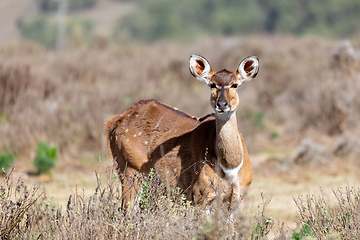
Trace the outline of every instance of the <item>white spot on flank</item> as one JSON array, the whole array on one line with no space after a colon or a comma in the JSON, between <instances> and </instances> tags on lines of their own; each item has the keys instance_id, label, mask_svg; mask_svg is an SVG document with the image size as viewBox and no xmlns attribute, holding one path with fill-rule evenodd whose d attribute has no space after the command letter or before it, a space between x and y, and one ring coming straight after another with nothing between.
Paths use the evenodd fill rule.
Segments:
<instances>
[{"instance_id":1,"label":"white spot on flank","mask_svg":"<svg viewBox=\"0 0 360 240\"><path fill-rule=\"evenodd\" d=\"M134 137L136 137L136 134L134 134Z\"/></svg>"},{"instance_id":2,"label":"white spot on flank","mask_svg":"<svg viewBox=\"0 0 360 240\"><path fill-rule=\"evenodd\" d=\"M129 140L130 139L126 139L127 143Z\"/></svg>"},{"instance_id":3,"label":"white spot on flank","mask_svg":"<svg viewBox=\"0 0 360 240\"><path fill-rule=\"evenodd\" d=\"M159 120L156 126L155 125L155 129L158 127L163 117L163 115Z\"/></svg>"},{"instance_id":4,"label":"white spot on flank","mask_svg":"<svg viewBox=\"0 0 360 240\"><path fill-rule=\"evenodd\" d=\"M139 137L141 134L141 132L139 132L138 135Z\"/></svg>"},{"instance_id":5,"label":"white spot on flank","mask_svg":"<svg viewBox=\"0 0 360 240\"><path fill-rule=\"evenodd\" d=\"M125 132L126 134L128 131L128 129L126 129Z\"/></svg>"},{"instance_id":6,"label":"white spot on flank","mask_svg":"<svg viewBox=\"0 0 360 240\"><path fill-rule=\"evenodd\" d=\"M146 141L144 143L146 146L148 142Z\"/></svg>"},{"instance_id":7,"label":"white spot on flank","mask_svg":"<svg viewBox=\"0 0 360 240\"><path fill-rule=\"evenodd\" d=\"M115 138L117 142L117 135Z\"/></svg>"},{"instance_id":8,"label":"white spot on flank","mask_svg":"<svg viewBox=\"0 0 360 240\"><path fill-rule=\"evenodd\" d=\"M229 169L225 168L220 162L220 166L223 171L227 177L231 179L233 181L237 180L238 174L243 164L243 160L236 168L232 169Z\"/></svg>"}]
</instances>

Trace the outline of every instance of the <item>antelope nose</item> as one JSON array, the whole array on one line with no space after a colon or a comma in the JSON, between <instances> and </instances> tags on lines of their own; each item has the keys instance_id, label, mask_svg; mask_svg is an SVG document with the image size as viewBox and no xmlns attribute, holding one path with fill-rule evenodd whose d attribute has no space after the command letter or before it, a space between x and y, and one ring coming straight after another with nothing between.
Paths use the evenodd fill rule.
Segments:
<instances>
[{"instance_id":1,"label":"antelope nose","mask_svg":"<svg viewBox=\"0 0 360 240\"><path fill-rule=\"evenodd\" d=\"M221 100L217 102L217 107L222 110L225 110L228 106L228 104L226 100L224 101L223 99L221 102Z\"/></svg>"}]
</instances>

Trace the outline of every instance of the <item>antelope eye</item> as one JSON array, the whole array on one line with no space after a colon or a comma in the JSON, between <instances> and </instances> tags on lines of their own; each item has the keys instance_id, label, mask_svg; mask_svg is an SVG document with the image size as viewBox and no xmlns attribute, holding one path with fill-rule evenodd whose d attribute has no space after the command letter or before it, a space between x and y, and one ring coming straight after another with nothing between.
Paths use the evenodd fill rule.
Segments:
<instances>
[{"instance_id":1,"label":"antelope eye","mask_svg":"<svg viewBox=\"0 0 360 240\"><path fill-rule=\"evenodd\" d=\"M237 85L239 84L235 83L231 85L231 88L237 88L239 86Z\"/></svg>"},{"instance_id":2,"label":"antelope eye","mask_svg":"<svg viewBox=\"0 0 360 240\"><path fill-rule=\"evenodd\" d=\"M209 84L210 88L216 88L216 84L215 83L211 83Z\"/></svg>"}]
</instances>

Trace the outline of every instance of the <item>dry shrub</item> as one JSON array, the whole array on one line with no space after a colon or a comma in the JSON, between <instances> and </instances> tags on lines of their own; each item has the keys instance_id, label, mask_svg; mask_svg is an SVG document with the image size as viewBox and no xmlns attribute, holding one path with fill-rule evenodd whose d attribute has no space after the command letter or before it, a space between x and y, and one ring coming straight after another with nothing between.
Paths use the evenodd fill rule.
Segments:
<instances>
[{"instance_id":1,"label":"dry shrub","mask_svg":"<svg viewBox=\"0 0 360 240\"><path fill-rule=\"evenodd\" d=\"M360 157L360 140L358 137L354 136L351 134L345 134L339 138L335 143L334 149L333 150L333 154L338 157L343 158L348 158L351 160L358 160Z\"/></svg>"},{"instance_id":2,"label":"dry shrub","mask_svg":"<svg viewBox=\"0 0 360 240\"><path fill-rule=\"evenodd\" d=\"M320 196L307 195L305 199L298 197L295 201L299 211L299 219L302 224L307 224L311 229L314 235L318 239L324 239L328 238L331 239L335 238L346 239L359 239L360 235L360 229L359 225L360 217L360 188L348 187L344 190L340 188L332 191L336 199L336 204L332 204L330 200L323 194Z\"/></svg>"},{"instance_id":3,"label":"dry shrub","mask_svg":"<svg viewBox=\"0 0 360 240\"><path fill-rule=\"evenodd\" d=\"M353 65L336 54L337 42L316 38L297 39L289 36L252 36L227 38L217 37L200 39L190 44L163 42L149 45L122 42L100 47L86 47L58 52L47 51L29 43L21 43L5 46L0 49L1 113L8 116L9 122L1 121L0 132L0 148L11 151L26 158L34 151L37 142L44 141L59 147L60 167L63 160L87 156L106 150L104 138L103 121L110 116L121 112L134 102L144 98L155 98L196 116L203 116L212 111L209 102L209 91L206 86L193 78L188 70L188 59L191 54L201 54L209 60L214 70L225 68L235 71L242 58L251 55L257 55L260 60L260 71L257 78L241 87L239 91L240 101L238 112L239 128L246 140L248 148L251 153L262 150L270 144L279 144L295 145L305 134L315 134L335 136L347 132L360 131L358 120L360 104L357 94L360 84L357 64Z\"/></svg>"},{"instance_id":4,"label":"dry shrub","mask_svg":"<svg viewBox=\"0 0 360 240\"><path fill-rule=\"evenodd\" d=\"M21 236L27 236L26 239L30 237L28 230L32 228L32 220L35 216L30 213L32 209L42 194L38 192L38 187L34 186L29 188L24 182L23 178L19 178L15 184L13 182L11 178L12 173L14 169L13 167L6 175L3 180L0 186L0 231L1 239L8 239L19 238Z\"/></svg>"},{"instance_id":5,"label":"dry shrub","mask_svg":"<svg viewBox=\"0 0 360 240\"><path fill-rule=\"evenodd\" d=\"M203 210L185 201L180 190L175 189L164 195L162 189L166 187L159 184L154 175L151 179L145 175L143 179L149 185L143 192L149 195L147 208L141 207L134 208L124 213L121 208L121 184L118 176L114 173L113 168L107 168L105 175L96 173L98 184L93 193L90 197L85 197L83 191L76 189L69 197L65 209L57 204L52 198L48 199L44 193L39 193L37 187L28 188L21 178L13 185L10 172L0 186L1 193L0 204L1 211L0 218L0 227L2 239L11 239L15 238L26 239L32 238L37 239L165 239L265 239L274 228L274 220L264 212L269 201L264 200L258 205L258 210L253 212L246 211L244 206L230 218L230 214L223 206L215 207L210 216ZM289 234L285 230L281 229L276 236Z\"/></svg>"},{"instance_id":6,"label":"dry shrub","mask_svg":"<svg viewBox=\"0 0 360 240\"><path fill-rule=\"evenodd\" d=\"M325 148L321 145L317 143L313 142L313 140L309 139L304 139L300 144L296 150L295 157L294 155L293 162L296 164L301 165L305 165L318 166L318 165L327 163L330 159L330 154L326 152Z\"/></svg>"},{"instance_id":7,"label":"dry shrub","mask_svg":"<svg viewBox=\"0 0 360 240\"><path fill-rule=\"evenodd\" d=\"M21 94L23 94L26 89L31 81L30 77L29 66L30 65L12 64L2 63L0 66L0 112L10 112L13 108Z\"/></svg>"}]
</instances>

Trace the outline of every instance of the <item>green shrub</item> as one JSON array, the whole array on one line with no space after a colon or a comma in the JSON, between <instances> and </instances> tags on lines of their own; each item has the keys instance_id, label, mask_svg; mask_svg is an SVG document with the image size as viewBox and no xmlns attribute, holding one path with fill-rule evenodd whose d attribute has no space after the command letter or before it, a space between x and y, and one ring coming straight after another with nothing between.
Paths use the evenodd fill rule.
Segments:
<instances>
[{"instance_id":1,"label":"green shrub","mask_svg":"<svg viewBox=\"0 0 360 240\"><path fill-rule=\"evenodd\" d=\"M90 20L86 19L70 19L72 20L68 21L67 26L68 37L74 39L75 38L81 41L82 42L89 42L93 38L94 26L94 22Z\"/></svg>"},{"instance_id":2,"label":"green shrub","mask_svg":"<svg viewBox=\"0 0 360 240\"><path fill-rule=\"evenodd\" d=\"M37 169L38 174L44 173L49 174L50 174L51 167L52 168L56 166L57 154L57 147L52 147L47 144L48 143L43 142L39 142L36 151L36 156L33 162L33 163Z\"/></svg>"},{"instance_id":3,"label":"green shrub","mask_svg":"<svg viewBox=\"0 0 360 240\"><path fill-rule=\"evenodd\" d=\"M293 232L292 237L292 239L296 240L300 240L307 236L314 236L314 232L311 229L309 225L312 223L309 221L306 222L308 223L304 223L301 228L298 232Z\"/></svg>"},{"instance_id":4,"label":"green shrub","mask_svg":"<svg viewBox=\"0 0 360 240\"><path fill-rule=\"evenodd\" d=\"M200 0L196 1L188 0L179 1L165 0L153 0L141 2L134 12L128 14L118 21L114 31L116 38L118 35L141 41L155 41L161 39L174 39L186 40L197 35L205 34L209 35L220 34L226 35L249 34L260 32L272 33L311 34L326 36L351 36L357 33L358 29L360 2L356 0L342 1L338 0L300 1L293 1L275 0L271 1L261 0L250 1L242 0ZM120 2L129 0L116 0Z\"/></svg>"},{"instance_id":5,"label":"green shrub","mask_svg":"<svg viewBox=\"0 0 360 240\"><path fill-rule=\"evenodd\" d=\"M7 152L3 152L5 153L0 153L0 169L4 169L5 173L9 168L11 164L14 162L15 158L14 154ZM0 171L0 174L3 174L3 171Z\"/></svg>"},{"instance_id":6,"label":"green shrub","mask_svg":"<svg viewBox=\"0 0 360 240\"><path fill-rule=\"evenodd\" d=\"M56 43L57 29L56 23L52 21L50 21L46 18L42 16L38 17L36 17L23 21L18 25L20 32L21 36L22 36L27 39L31 40L47 47L51 48L55 47Z\"/></svg>"},{"instance_id":7,"label":"green shrub","mask_svg":"<svg viewBox=\"0 0 360 240\"><path fill-rule=\"evenodd\" d=\"M142 191L141 191L139 195L140 199L140 208L143 210L147 210L149 207L149 201L152 195L149 188L149 183L150 185L154 177L154 170L152 169L150 169L150 172L147 181L144 181L141 186Z\"/></svg>"},{"instance_id":8,"label":"green shrub","mask_svg":"<svg viewBox=\"0 0 360 240\"><path fill-rule=\"evenodd\" d=\"M68 7L69 11L73 11L91 8L95 6L98 1L99 0L68 0ZM44 12L56 11L58 8L59 0L40 0L39 3L40 10Z\"/></svg>"},{"instance_id":9,"label":"green shrub","mask_svg":"<svg viewBox=\"0 0 360 240\"><path fill-rule=\"evenodd\" d=\"M57 33L58 27L56 22L47 18L43 16L38 16L21 22L18 26L21 34L25 38L31 40L45 46L45 47L52 48L56 47ZM71 37L87 42L92 38L93 34L94 25L92 21L84 19L72 19L66 22L66 26L67 36L71 38Z\"/></svg>"}]
</instances>

